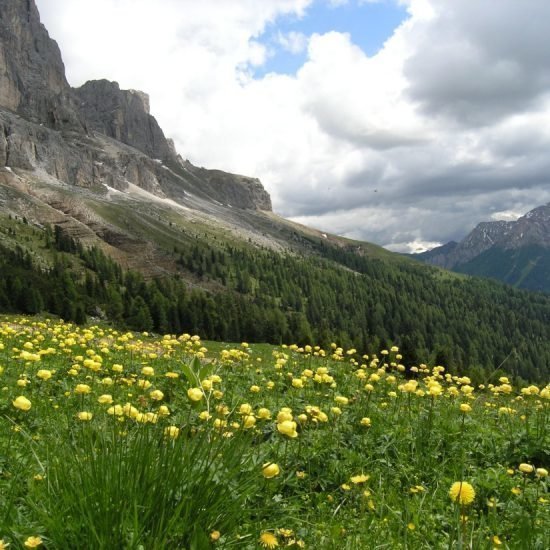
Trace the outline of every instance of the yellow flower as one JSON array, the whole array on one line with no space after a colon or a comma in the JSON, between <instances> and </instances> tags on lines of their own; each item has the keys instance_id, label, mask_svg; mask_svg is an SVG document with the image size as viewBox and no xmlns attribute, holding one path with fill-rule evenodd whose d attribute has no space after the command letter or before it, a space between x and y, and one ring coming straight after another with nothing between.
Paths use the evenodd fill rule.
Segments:
<instances>
[{"instance_id":1,"label":"yellow flower","mask_svg":"<svg viewBox=\"0 0 550 550\"><path fill-rule=\"evenodd\" d=\"M6 550L10 544L11 543L6 542L2 539L0 539L0 550Z\"/></svg>"},{"instance_id":2,"label":"yellow flower","mask_svg":"<svg viewBox=\"0 0 550 550\"><path fill-rule=\"evenodd\" d=\"M279 546L279 544L277 538L273 533L267 532L263 532L260 536L259 541L262 547L270 549L272 549L278 546Z\"/></svg>"},{"instance_id":3,"label":"yellow flower","mask_svg":"<svg viewBox=\"0 0 550 550\"><path fill-rule=\"evenodd\" d=\"M52 372L49 370L44 369L40 369L39 371L38 369L36 376L41 379L45 381L52 377Z\"/></svg>"},{"instance_id":4,"label":"yellow flower","mask_svg":"<svg viewBox=\"0 0 550 550\"><path fill-rule=\"evenodd\" d=\"M200 401L203 397L203 393L201 389L194 387L196 388L190 388L187 392L187 394L190 400L196 402Z\"/></svg>"},{"instance_id":5,"label":"yellow flower","mask_svg":"<svg viewBox=\"0 0 550 550\"><path fill-rule=\"evenodd\" d=\"M288 420L277 424L277 428L280 433L287 436L291 438L296 438L298 435L296 429L297 424L293 421Z\"/></svg>"},{"instance_id":6,"label":"yellow flower","mask_svg":"<svg viewBox=\"0 0 550 550\"><path fill-rule=\"evenodd\" d=\"M271 412L266 408L260 408L257 413L257 417L264 420L272 418L271 417Z\"/></svg>"},{"instance_id":7,"label":"yellow flower","mask_svg":"<svg viewBox=\"0 0 550 550\"><path fill-rule=\"evenodd\" d=\"M149 366L144 366L141 371L141 373L145 376L153 376L155 373L154 368Z\"/></svg>"},{"instance_id":8,"label":"yellow flower","mask_svg":"<svg viewBox=\"0 0 550 550\"><path fill-rule=\"evenodd\" d=\"M248 415L252 413L252 406L249 404L247 403L243 403L245 404L241 404L239 408L239 413L244 415Z\"/></svg>"},{"instance_id":9,"label":"yellow flower","mask_svg":"<svg viewBox=\"0 0 550 550\"><path fill-rule=\"evenodd\" d=\"M82 412L77 413L77 418L82 421L89 421L93 418L93 414L90 412L84 411L80 411Z\"/></svg>"},{"instance_id":10,"label":"yellow flower","mask_svg":"<svg viewBox=\"0 0 550 550\"><path fill-rule=\"evenodd\" d=\"M151 399L152 399L156 401L161 401L164 397L164 395L162 391L158 390L153 390L150 394Z\"/></svg>"},{"instance_id":11,"label":"yellow flower","mask_svg":"<svg viewBox=\"0 0 550 550\"><path fill-rule=\"evenodd\" d=\"M458 481L453 483L448 494L453 502L456 502L462 505L467 505L473 502L475 498L475 491L472 485L465 481Z\"/></svg>"},{"instance_id":12,"label":"yellow flower","mask_svg":"<svg viewBox=\"0 0 550 550\"><path fill-rule=\"evenodd\" d=\"M540 477L547 477L548 475L548 470L544 468L537 468L536 471L536 475Z\"/></svg>"},{"instance_id":13,"label":"yellow flower","mask_svg":"<svg viewBox=\"0 0 550 550\"><path fill-rule=\"evenodd\" d=\"M252 415L248 415L243 417L243 425L245 429L249 429L253 427L256 423L256 418Z\"/></svg>"},{"instance_id":14,"label":"yellow flower","mask_svg":"<svg viewBox=\"0 0 550 550\"><path fill-rule=\"evenodd\" d=\"M98 398L98 402L101 404L112 404L113 400L112 396L109 394L103 394Z\"/></svg>"},{"instance_id":15,"label":"yellow flower","mask_svg":"<svg viewBox=\"0 0 550 550\"><path fill-rule=\"evenodd\" d=\"M23 411L29 411L32 405L30 400L23 396L18 396L12 403L14 407Z\"/></svg>"},{"instance_id":16,"label":"yellow flower","mask_svg":"<svg viewBox=\"0 0 550 550\"><path fill-rule=\"evenodd\" d=\"M173 439L177 438L179 436L180 430L178 427L171 425L173 426L166 427L164 431L164 434L169 437Z\"/></svg>"},{"instance_id":17,"label":"yellow flower","mask_svg":"<svg viewBox=\"0 0 550 550\"><path fill-rule=\"evenodd\" d=\"M280 469L278 465L274 463L266 463L265 465L264 463L262 470L262 474L266 479L270 479L275 477L279 475L280 473Z\"/></svg>"},{"instance_id":18,"label":"yellow flower","mask_svg":"<svg viewBox=\"0 0 550 550\"><path fill-rule=\"evenodd\" d=\"M25 540L24 545L27 548L36 548L41 545L42 545L42 540L40 537L36 536L30 536Z\"/></svg>"},{"instance_id":19,"label":"yellow flower","mask_svg":"<svg viewBox=\"0 0 550 550\"><path fill-rule=\"evenodd\" d=\"M531 465L526 463L521 463L518 468L522 473L527 473L525 474L532 473L534 470L534 466Z\"/></svg>"},{"instance_id":20,"label":"yellow flower","mask_svg":"<svg viewBox=\"0 0 550 550\"><path fill-rule=\"evenodd\" d=\"M367 417L363 417L361 420L361 425L369 427L371 426L371 419Z\"/></svg>"},{"instance_id":21,"label":"yellow flower","mask_svg":"<svg viewBox=\"0 0 550 550\"><path fill-rule=\"evenodd\" d=\"M210 533L210 539L212 542L216 542L220 538L221 534L219 531L215 530Z\"/></svg>"},{"instance_id":22,"label":"yellow flower","mask_svg":"<svg viewBox=\"0 0 550 550\"><path fill-rule=\"evenodd\" d=\"M468 413L471 412L472 408L469 404L464 403L460 405L460 411L464 413Z\"/></svg>"},{"instance_id":23,"label":"yellow flower","mask_svg":"<svg viewBox=\"0 0 550 550\"><path fill-rule=\"evenodd\" d=\"M520 495L522 491L521 492L521 488L517 487L515 487L511 489L511 492L515 495Z\"/></svg>"},{"instance_id":24,"label":"yellow flower","mask_svg":"<svg viewBox=\"0 0 550 550\"><path fill-rule=\"evenodd\" d=\"M89 394L91 391L91 389L89 385L83 384L78 384L75 388L75 393L80 394Z\"/></svg>"},{"instance_id":25,"label":"yellow flower","mask_svg":"<svg viewBox=\"0 0 550 550\"><path fill-rule=\"evenodd\" d=\"M350 479L351 482L355 484L360 484L365 482L369 480L370 478L370 476L369 475L361 474L360 475L352 476Z\"/></svg>"}]
</instances>

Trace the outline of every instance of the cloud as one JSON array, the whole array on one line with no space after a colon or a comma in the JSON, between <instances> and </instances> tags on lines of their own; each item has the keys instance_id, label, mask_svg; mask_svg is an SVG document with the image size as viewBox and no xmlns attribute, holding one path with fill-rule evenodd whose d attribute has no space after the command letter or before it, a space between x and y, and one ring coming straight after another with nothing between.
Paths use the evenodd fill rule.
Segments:
<instances>
[{"instance_id":1,"label":"cloud","mask_svg":"<svg viewBox=\"0 0 550 550\"><path fill-rule=\"evenodd\" d=\"M403 250L462 237L478 223L502 212L523 212L550 201L550 66L547 62L550 40L545 24L550 18L550 4L544 0L501 0L497 3L471 0L399 0L410 14L376 55L368 56L342 31L308 35L297 26L294 34L276 33L280 18L305 19L314 0L158 0L153 4L142 0L37 0L44 22L62 49L70 82L77 86L87 79L105 77L119 81L122 87L142 89L151 95L151 110L183 156L195 163L259 177L272 195L275 211L309 225ZM269 25L282 48L305 55L305 62L292 76L270 72L259 78L253 69L264 66L273 45L261 42Z\"/></svg>"}]
</instances>

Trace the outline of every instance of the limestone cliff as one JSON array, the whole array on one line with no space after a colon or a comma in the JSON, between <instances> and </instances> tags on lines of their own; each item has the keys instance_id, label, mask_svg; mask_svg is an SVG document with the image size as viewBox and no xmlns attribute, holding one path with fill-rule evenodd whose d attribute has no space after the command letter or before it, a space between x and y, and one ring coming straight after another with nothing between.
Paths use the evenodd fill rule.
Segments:
<instances>
[{"instance_id":1,"label":"limestone cliff","mask_svg":"<svg viewBox=\"0 0 550 550\"><path fill-rule=\"evenodd\" d=\"M132 184L158 197L171 199L178 203L191 196L234 208L271 210L271 198L257 179L199 168L181 159L149 110L149 99L146 93L133 90L121 90L117 83L101 80L88 82L78 89L72 89L67 82L60 50L41 23L34 0L0 0L0 166L44 173L64 183L92 189L109 187L124 191Z\"/></svg>"}]
</instances>

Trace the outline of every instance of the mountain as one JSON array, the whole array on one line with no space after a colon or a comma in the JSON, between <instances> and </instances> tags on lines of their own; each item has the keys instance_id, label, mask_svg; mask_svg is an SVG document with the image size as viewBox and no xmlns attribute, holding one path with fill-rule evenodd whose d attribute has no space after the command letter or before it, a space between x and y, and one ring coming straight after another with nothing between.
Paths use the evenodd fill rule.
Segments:
<instances>
[{"instance_id":1,"label":"mountain","mask_svg":"<svg viewBox=\"0 0 550 550\"><path fill-rule=\"evenodd\" d=\"M80 323L90 318L112 322L133 330L152 330L165 333L196 332L206 338L235 341L319 343L327 347L333 342L372 353L394 344L400 346L408 364L437 363L484 380L494 379L503 368L528 380L548 377L550 361L550 297L516 290L421 264L373 245L332 235L285 220L272 212L270 197L258 179L195 166L180 156L151 113L147 94L137 90L122 90L117 83L98 79L75 89L68 85L59 48L42 24L33 0L0 0L0 312L49 313Z\"/></svg>"},{"instance_id":2,"label":"mountain","mask_svg":"<svg viewBox=\"0 0 550 550\"><path fill-rule=\"evenodd\" d=\"M483 222L479 224L459 243L451 242L423 253L414 255L415 258L430 264L472 275L494 278L516 287L532 290L550 292L550 203L533 209L516 221L505 221Z\"/></svg>"}]
</instances>

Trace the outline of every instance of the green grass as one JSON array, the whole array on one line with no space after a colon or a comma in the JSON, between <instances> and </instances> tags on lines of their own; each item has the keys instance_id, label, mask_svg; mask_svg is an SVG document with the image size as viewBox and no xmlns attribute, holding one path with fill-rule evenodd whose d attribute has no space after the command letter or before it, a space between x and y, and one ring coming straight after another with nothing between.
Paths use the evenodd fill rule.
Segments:
<instances>
[{"instance_id":1,"label":"green grass","mask_svg":"<svg viewBox=\"0 0 550 550\"><path fill-rule=\"evenodd\" d=\"M0 327L0 540L22 549L29 537L40 537L44 548L153 548L257 548L277 543L280 547L328 549L549 548L550 523L548 486L550 386L515 388L503 378L494 386L473 388L469 380L450 375L443 368L420 365L407 370L396 348L368 358L353 350L288 347L204 342L188 335L157 338L101 327L79 328L56 320L2 317ZM462 504L453 501L448 493L453 483L462 481L473 485L474 501ZM278 465L264 472L265 464Z\"/></svg>"}]
</instances>

